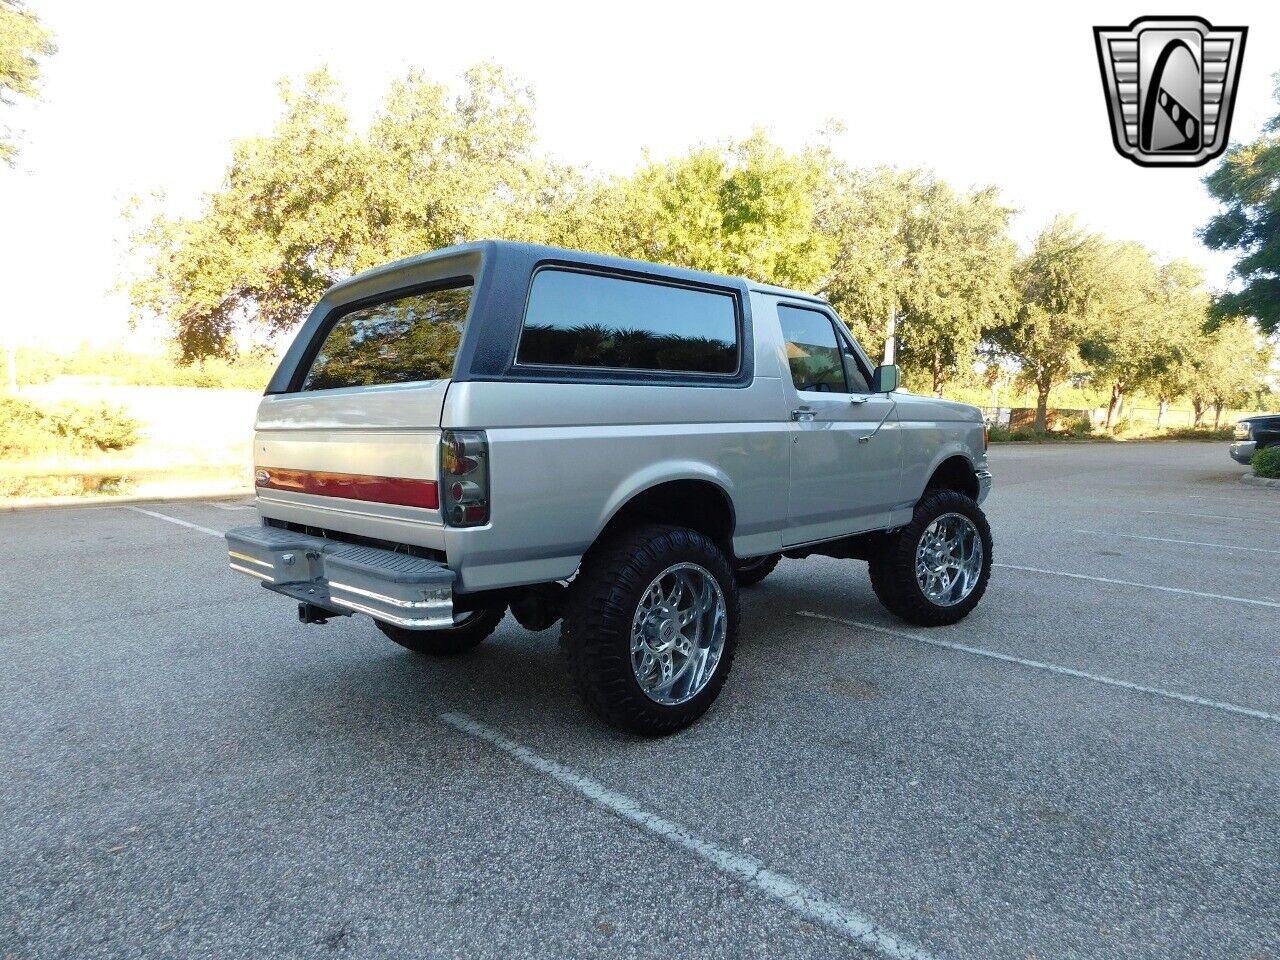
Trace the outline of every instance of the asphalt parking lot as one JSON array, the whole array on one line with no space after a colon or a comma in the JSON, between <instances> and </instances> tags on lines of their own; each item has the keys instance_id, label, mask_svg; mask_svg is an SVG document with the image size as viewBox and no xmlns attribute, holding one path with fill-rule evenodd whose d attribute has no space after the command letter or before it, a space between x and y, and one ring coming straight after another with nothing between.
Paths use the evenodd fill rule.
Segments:
<instances>
[{"instance_id":1,"label":"asphalt parking lot","mask_svg":"<svg viewBox=\"0 0 1280 960\"><path fill-rule=\"evenodd\" d=\"M996 568L987 598L958 626L925 632L894 621L875 602L862 564L824 559L789 561L744 597L743 642L726 692L702 723L673 739L640 742L599 726L570 695L555 638L505 621L495 636L463 660L424 662L386 640L363 618L304 628L289 603L228 570L218 533L255 517L238 503L177 503L0 513L0 957L563 957L1266 958L1280 956L1280 495L1242 484L1223 444L1130 444L993 448Z\"/></svg>"}]
</instances>

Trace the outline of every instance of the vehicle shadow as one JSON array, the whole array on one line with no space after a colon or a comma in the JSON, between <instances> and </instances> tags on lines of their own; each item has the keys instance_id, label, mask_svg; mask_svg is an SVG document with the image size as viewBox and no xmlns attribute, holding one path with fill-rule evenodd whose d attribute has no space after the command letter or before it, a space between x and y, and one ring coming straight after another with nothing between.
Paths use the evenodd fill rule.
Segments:
<instances>
[{"instance_id":1,"label":"vehicle shadow","mask_svg":"<svg viewBox=\"0 0 1280 960\"><path fill-rule=\"evenodd\" d=\"M415 654L379 636L341 656L312 658L276 678L284 701L296 703L341 701L349 706L368 706L405 720L434 718L440 712L464 708L480 695L496 710L540 710L564 700L571 694L553 631L533 635L508 619L496 633L477 648L459 656L434 658ZM359 623L360 629L373 629L368 623Z\"/></svg>"},{"instance_id":2,"label":"vehicle shadow","mask_svg":"<svg viewBox=\"0 0 1280 960\"><path fill-rule=\"evenodd\" d=\"M492 636L474 650L456 657L433 658L415 655L382 638L367 621L346 622L325 638L319 656L289 661L291 666L266 681L272 687L261 695L278 704L301 736L324 736L341 750L381 752L407 737L439 740L439 714L457 712L510 726L516 735L522 726L574 731L575 738L612 743L651 743L606 726L589 712L572 687L565 657L558 644L559 626L537 633L526 631L509 616ZM741 639L729 685L709 716L680 737L702 738L705 727L741 721L743 714L775 715L790 698L836 685L864 684L882 649L894 646L885 636L799 616L801 610L902 627L888 617L873 596L861 564L838 561L786 561L769 581L743 592ZM830 654L837 646L863 659L856 665Z\"/></svg>"}]
</instances>

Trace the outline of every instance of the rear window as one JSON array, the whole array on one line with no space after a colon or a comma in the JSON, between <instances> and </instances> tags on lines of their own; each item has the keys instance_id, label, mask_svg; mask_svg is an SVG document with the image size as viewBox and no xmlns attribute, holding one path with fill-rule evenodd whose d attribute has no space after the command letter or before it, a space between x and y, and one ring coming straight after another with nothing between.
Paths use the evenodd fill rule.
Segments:
<instances>
[{"instance_id":1,"label":"rear window","mask_svg":"<svg viewBox=\"0 0 1280 960\"><path fill-rule=\"evenodd\" d=\"M424 381L451 377L473 289L469 282L446 288L402 295L342 313L328 331L301 385L303 391Z\"/></svg>"},{"instance_id":2,"label":"rear window","mask_svg":"<svg viewBox=\"0 0 1280 960\"><path fill-rule=\"evenodd\" d=\"M516 361L522 364L733 375L738 369L739 352L736 298L731 294L680 286L580 272L544 269L534 275Z\"/></svg>"}]
</instances>

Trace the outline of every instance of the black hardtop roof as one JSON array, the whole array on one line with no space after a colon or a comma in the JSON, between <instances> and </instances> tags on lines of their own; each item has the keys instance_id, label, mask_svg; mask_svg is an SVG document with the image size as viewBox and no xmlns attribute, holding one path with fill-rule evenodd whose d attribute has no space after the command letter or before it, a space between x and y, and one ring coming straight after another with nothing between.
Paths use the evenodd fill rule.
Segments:
<instances>
[{"instance_id":1,"label":"black hardtop roof","mask_svg":"<svg viewBox=\"0 0 1280 960\"><path fill-rule=\"evenodd\" d=\"M814 295L769 284L758 283L742 277L719 274L647 261L553 246L506 240L480 240L450 246L404 258L368 269L334 285L325 295L339 293L348 287L361 285L370 280L412 269L417 266L452 258L478 254L482 257L512 265L556 262L638 273L692 283L721 286L738 286L764 293L818 302L825 302Z\"/></svg>"},{"instance_id":2,"label":"black hardtop roof","mask_svg":"<svg viewBox=\"0 0 1280 960\"><path fill-rule=\"evenodd\" d=\"M442 248L371 268L330 287L304 322L269 383L267 393L293 392L331 325L344 312L402 291L471 276L475 282L469 316L486 318L482 326L468 322L458 349L452 380L457 381L510 378L532 275L539 267L556 265L600 270L736 291L740 300L741 343L753 344L749 293L754 291L786 299L819 303L824 301L811 295L728 276L638 260L543 245L499 240L482 240ZM693 384L699 376L650 371L611 371L594 375L597 382ZM703 377L708 383L746 385L754 374L754 350L744 348L737 374L731 378L716 376ZM520 379L554 379L567 374L530 368L521 371ZM575 383L588 375L573 371Z\"/></svg>"}]
</instances>

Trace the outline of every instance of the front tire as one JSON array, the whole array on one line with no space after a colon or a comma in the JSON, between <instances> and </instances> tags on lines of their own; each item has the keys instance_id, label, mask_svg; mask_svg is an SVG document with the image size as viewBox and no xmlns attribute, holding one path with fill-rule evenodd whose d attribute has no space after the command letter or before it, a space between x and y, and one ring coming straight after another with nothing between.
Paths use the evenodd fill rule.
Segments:
<instances>
[{"instance_id":1,"label":"front tire","mask_svg":"<svg viewBox=\"0 0 1280 960\"><path fill-rule=\"evenodd\" d=\"M506 607L500 607L472 611L458 616L453 627L440 629L418 630L405 628L374 620L377 628L393 641L419 655L437 657L454 656L472 649L489 636L505 616Z\"/></svg>"},{"instance_id":2,"label":"front tire","mask_svg":"<svg viewBox=\"0 0 1280 960\"><path fill-rule=\"evenodd\" d=\"M965 495L951 490L928 490L915 507L911 523L886 537L882 552L868 563L871 583L879 601L897 617L919 626L938 626L956 623L970 613L981 599L989 581L992 559L992 539L989 525L979 505Z\"/></svg>"},{"instance_id":3,"label":"front tire","mask_svg":"<svg viewBox=\"0 0 1280 960\"><path fill-rule=\"evenodd\" d=\"M737 586L731 565L721 550L706 536L690 529L645 525L599 543L585 557L579 574L571 585L561 634L572 680L587 705L608 724L644 736L663 736L687 727L703 715L718 696L730 670L738 639L739 613Z\"/></svg>"}]
</instances>

